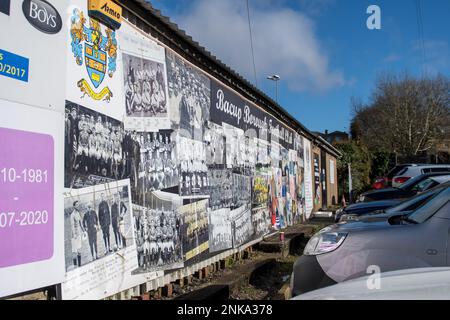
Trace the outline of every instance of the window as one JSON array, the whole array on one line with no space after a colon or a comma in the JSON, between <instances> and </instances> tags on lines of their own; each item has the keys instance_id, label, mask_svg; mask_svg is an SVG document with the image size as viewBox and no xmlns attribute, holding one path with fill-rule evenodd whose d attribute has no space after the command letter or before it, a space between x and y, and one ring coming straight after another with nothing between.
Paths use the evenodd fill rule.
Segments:
<instances>
[{"instance_id":1,"label":"window","mask_svg":"<svg viewBox=\"0 0 450 320\"><path fill-rule=\"evenodd\" d=\"M435 195L427 202L409 215L409 218L418 222L418 223L422 223L432 216L443 206L449 201L450 193L450 187L447 187L440 192Z\"/></svg>"},{"instance_id":2,"label":"window","mask_svg":"<svg viewBox=\"0 0 450 320\"><path fill-rule=\"evenodd\" d=\"M429 173L446 172L450 172L450 168L448 167L435 167L431 168L428 168L422 169L422 172L425 173Z\"/></svg>"},{"instance_id":3,"label":"window","mask_svg":"<svg viewBox=\"0 0 450 320\"><path fill-rule=\"evenodd\" d=\"M431 179L425 179L417 184L411 189L412 191L421 192L421 191L429 189L430 187L431 186L435 184L433 180Z\"/></svg>"}]
</instances>

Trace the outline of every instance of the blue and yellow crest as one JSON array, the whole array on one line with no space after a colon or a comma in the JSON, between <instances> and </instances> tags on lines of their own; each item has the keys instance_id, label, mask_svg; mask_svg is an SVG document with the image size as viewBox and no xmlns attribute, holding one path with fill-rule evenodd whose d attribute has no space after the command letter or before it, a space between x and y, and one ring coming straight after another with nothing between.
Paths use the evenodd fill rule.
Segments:
<instances>
[{"instance_id":1,"label":"blue and yellow crest","mask_svg":"<svg viewBox=\"0 0 450 320\"><path fill-rule=\"evenodd\" d=\"M77 84L84 96L87 95L96 100L104 100L109 101L113 94L107 86L103 88L98 92L94 91L90 84L96 89L100 87L106 75L112 78L116 70L117 48L117 41L113 30L106 28L105 35L102 32L101 24L93 18L89 18L89 26L86 26L86 19L82 11L78 9L74 9L71 19L71 27L70 31L71 37L71 49L77 64L80 66L85 63L87 73L90 83L83 78Z\"/></svg>"}]
</instances>

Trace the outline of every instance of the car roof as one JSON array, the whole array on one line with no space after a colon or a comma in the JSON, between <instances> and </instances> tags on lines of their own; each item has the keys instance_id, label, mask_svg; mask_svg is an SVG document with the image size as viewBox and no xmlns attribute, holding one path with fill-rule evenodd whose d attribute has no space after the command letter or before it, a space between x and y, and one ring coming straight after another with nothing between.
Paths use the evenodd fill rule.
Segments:
<instances>
[{"instance_id":1,"label":"car roof","mask_svg":"<svg viewBox=\"0 0 450 320\"><path fill-rule=\"evenodd\" d=\"M397 166L428 166L432 167L441 166L445 167L450 166L450 164L434 164L418 163L409 163L407 164L400 164Z\"/></svg>"}]
</instances>

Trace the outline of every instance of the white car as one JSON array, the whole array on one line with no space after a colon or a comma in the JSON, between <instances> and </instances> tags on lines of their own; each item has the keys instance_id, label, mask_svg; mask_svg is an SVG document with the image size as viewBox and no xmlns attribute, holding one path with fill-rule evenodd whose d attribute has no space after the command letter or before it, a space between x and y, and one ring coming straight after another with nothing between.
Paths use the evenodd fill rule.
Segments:
<instances>
[{"instance_id":1,"label":"white car","mask_svg":"<svg viewBox=\"0 0 450 320\"><path fill-rule=\"evenodd\" d=\"M450 164L405 164L403 165L399 165L392 169L388 176L391 175L392 177L392 187L398 187L410 179L425 173L444 172L450 172Z\"/></svg>"},{"instance_id":2,"label":"white car","mask_svg":"<svg viewBox=\"0 0 450 320\"><path fill-rule=\"evenodd\" d=\"M374 274L351 280L296 296L290 300L450 300L450 267L433 267L431 268L418 268L393 271L379 274L378 281Z\"/></svg>"}]
</instances>

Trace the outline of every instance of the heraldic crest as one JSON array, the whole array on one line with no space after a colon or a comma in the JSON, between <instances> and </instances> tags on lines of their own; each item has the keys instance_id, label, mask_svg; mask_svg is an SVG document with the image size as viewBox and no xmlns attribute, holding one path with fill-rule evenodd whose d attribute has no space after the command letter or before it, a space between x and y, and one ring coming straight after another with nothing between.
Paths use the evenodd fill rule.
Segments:
<instances>
[{"instance_id":1,"label":"heraldic crest","mask_svg":"<svg viewBox=\"0 0 450 320\"><path fill-rule=\"evenodd\" d=\"M74 9L71 19L71 26L70 30L71 40L71 49L78 66L82 66L84 61L90 82L83 78L78 81L77 85L83 94L82 98L87 95L96 100L103 100L109 102L113 95L108 86L99 89L106 75L112 78L116 70L117 48L117 43L116 36L114 31L106 27L105 35L102 34L102 28L99 22L93 18L89 18L89 26L86 26L86 19L82 11L78 9Z\"/></svg>"}]
</instances>

